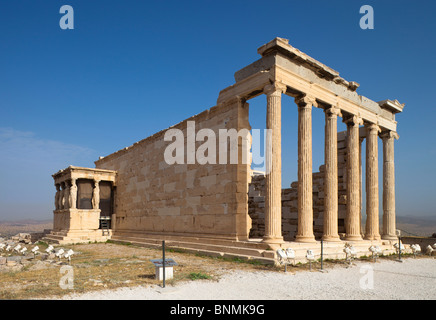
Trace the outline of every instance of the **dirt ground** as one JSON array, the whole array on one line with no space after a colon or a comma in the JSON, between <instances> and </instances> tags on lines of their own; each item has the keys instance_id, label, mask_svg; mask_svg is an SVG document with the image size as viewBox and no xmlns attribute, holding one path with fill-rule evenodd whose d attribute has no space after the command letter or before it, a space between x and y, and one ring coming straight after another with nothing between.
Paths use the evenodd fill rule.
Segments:
<instances>
[{"instance_id":1,"label":"dirt ground","mask_svg":"<svg viewBox=\"0 0 436 320\"><path fill-rule=\"evenodd\" d=\"M75 253L72 258L71 263L74 289L61 289L60 282L67 283L65 279L67 272L61 270L62 266L69 265L67 260L57 258L53 261L43 261L37 256L32 261L26 262L19 268L3 268L0 273L0 299L23 299L42 298L48 296L59 296L69 293L80 293L95 290L144 285L155 285L161 283L155 279L155 265L149 260L162 258L162 250L110 243L96 243L94 244L82 244L63 246L55 246L55 248L72 249ZM174 267L174 279L166 281L170 285L182 280L209 279L213 281L218 280L221 274L227 270L237 269L258 270L276 270L273 266L256 265L236 260L227 260L220 258L205 257L192 254L167 250L166 257L174 259L178 265ZM40 251L44 251L47 245L39 243Z\"/></svg>"},{"instance_id":2,"label":"dirt ground","mask_svg":"<svg viewBox=\"0 0 436 320\"><path fill-rule=\"evenodd\" d=\"M71 248L75 253L69 265L73 267L68 272L61 268L68 265L68 261L57 259L43 262L38 254L35 259L24 263L20 268L0 270L0 299L37 299L54 297L58 298L68 294L79 294L99 290L141 286L145 287L161 285L161 281L155 280L155 267L150 260L162 258L162 250L134 246L129 244L116 244L110 243L101 243L81 244L55 247L62 248L66 251ZM174 279L166 281L169 286L173 286L180 282L202 280L218 282L223 276L234 270L243 271L284 273L284 266L278 267L235 259L228 259L204 256L171 250L166 250L166 258L173 258L179 264L174 267ZM320 261L310 264L299 264L287 267L287 272L291 274L311 269L315 270L320 268ZM324 261L323 268L338 267L346 268L347 264L342 260ZM68 284L67 275L72 277L73 288L63 289L61 284ZM39 243L40 251L43 253L48 244ZM397 257L383 257L383 259L394 259ZM363 257L360 261L366 261ZM371 258L366 258L367 262Z\"/></svg>"},{"instance_id":3,"label":"dirt ground","mask_svg":"<svg viewBox=\"0 0 436 320\"><path fill-rule=\"evenodd\" d=\"M82 294L63 295L62 300L162 300L219 300L223 301L234 300L256 300L260 301L271 300L294 300L291 305L295 306L295 300L419 300L436 300L436 259L432 258L420 259L407 258L401 263L394 260L380 259L375 262L361 261L355 261L345 269L342 265L330 266L322 272L318 269L302 271L293 273L287 272L233 270L223 275L219 281L209 281L205 280L180 282L173 286L167 286L163 288L159 286L141 286L89 292ZM392 308L381 308L392 316ZM270 314L271 308L264 312ZM352 312L351 305L347 304ZM283 316L282 312L276 315ZM171 302L173 306L177 303Z\"/></svg>"}]
</instances>

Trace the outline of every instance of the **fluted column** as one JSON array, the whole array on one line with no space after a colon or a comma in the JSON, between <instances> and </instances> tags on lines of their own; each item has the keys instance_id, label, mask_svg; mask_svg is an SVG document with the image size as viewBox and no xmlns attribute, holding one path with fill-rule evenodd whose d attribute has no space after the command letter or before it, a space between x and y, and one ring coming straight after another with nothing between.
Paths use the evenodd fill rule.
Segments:
<instances>
[{"instance_id":1,"label":"fluted column","mask_svg":"<svg viewBox=\"0 0 436 320\"><path fill-rule=\"evenodd\" d=\"M263 241L267 243L279 243L283 242L281 227L281 164L281 97L282 93L286 92L286 87L282 84L276 83L274 84L265 86L264 92L267 96L267 105L266 128L270 130L271 136L267 137L265 161L266 167L266 175L265 186L266 190L265 197L265 232Z\"/></svg>"},{"instance_id":2,"label":"fluted column","mask_svg":"<svg viewBox=\"0 0 436 320\"><path fill-rule=\"evenodd\" d=\"M399 138L398 133L391 131L384 132L380 135L383 141L383 231L382 238L388 240L393 240L397 239L396 235L395 198L395 177L394 154L394 140Z\"/></svg>"},{"instance_id":3,"label":"fluted column","mask_svg":"<svg viewBox=\"0 0 436 320\"><path fill-rule=\"evenodd\" d=\"M380 128L375 124L368 124L366 127L367 131L366 150L366 208L367 214L365 240L380 240L379 227L379 198L378 175L378 135Z\"/></svg>"},{"instance_id":4,"label":"fluted column","mask_svg":"<svg viewBox=\"0 0 436 320\"><path fill-rule=\"evenodd\" d=\"M359 212L360 206L359 201L360 203L359 158L359 125L363 124L362 119L356 116L352 116L344 121L347 125L347 200L345 224L346 234L345 240L362 240L360 229L360 216Z\"/></svg>"},{"instance_id":5,"label":"fluted column","mask_svg":"<svg viewBox=\"0 0 436 320\"><path fill-rule=\"evenodd\" d=\"M324 229L323 240L328 241L336 241L340 240L338 234L338 168L337 145L337 116L340 115L340 109L333 107L325 110L325 168L324 191Z\"/></svg>"},{"instance_id":6,"label":"fluted column","mask_svg":"<svg viewBox=\"0 0 436 320\"><path fill-rule=\"evenodd\" d=\"M295 241L302 242L314 242L315 240L313 232L313 216L312 183L312 105L316 105L315 98L307 95L301 97L297 97L295 100L298 106L298 228Z\"/></svg>"},{"instance_id":7,"label":"fluted column","mask_svg":"<svg viewBox=\"0 0 436 320\"><path fill-rule=\"evenodd\" d=\"M359 229L361 233L362 237L363 237L365 233L363 229L362 222L362 175L362 144L365 138L361 137L359 139Z\"/></svg>"}]
</instances>

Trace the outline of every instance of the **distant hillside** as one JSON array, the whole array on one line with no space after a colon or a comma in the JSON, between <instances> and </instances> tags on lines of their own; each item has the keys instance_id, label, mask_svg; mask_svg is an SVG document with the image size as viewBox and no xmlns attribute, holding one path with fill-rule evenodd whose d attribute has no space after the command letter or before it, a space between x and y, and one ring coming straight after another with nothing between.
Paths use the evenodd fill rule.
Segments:
<instances>
[{"instance_id":1,"label":"distant hillside","mask_svg":"<svg viewBox=\"0 0 436 320\"><path fill-rule=\"evenodd\" d=\"M44 220L22 219L24 220L10 221L0 221L0 236L9 237L14 235L18 233L24 233L41 232L45 229L52 229L53 225L52 220Z\"/></svg>"},{"instance_id":2,"label":"distant hillside","mask_svg":"<svg viewBox=\"0 0 436 320\"><path fill-rule=\"evenodd\" d=\"M430 237L434 233L436 233L436 217L428 216L430 217L403 217L397 216L396 219L397 229L403 230L403 235L410 235L425 236Z\"/></svg>"},{"instance_id":3,"label":"distant hillside","mask_svg":"<svg viewBox=\"0 0 436 320\"><path fill-rule=\"evenodd\" d=\"M402 235L412 235L429 237L434 233L436 233L436 217L405 217L397 216L396 219L397 229L403 230ZM7 221L0 221L0 236L4 236L8 237L16 234L22 232L28 233L33 232L41 232L45 229L53 229L53 224L52 220L43 220L23 219L25 220Z\"/></svg>"}]
</instances>

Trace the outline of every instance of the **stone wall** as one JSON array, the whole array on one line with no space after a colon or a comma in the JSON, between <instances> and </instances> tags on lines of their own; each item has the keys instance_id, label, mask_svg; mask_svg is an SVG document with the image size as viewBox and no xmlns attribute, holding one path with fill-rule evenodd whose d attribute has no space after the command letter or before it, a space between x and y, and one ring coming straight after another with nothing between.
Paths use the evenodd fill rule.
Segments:
<instances>
[{"instance_id":1,"label":"stone wall","mask_svg":"<svg viewBox=\"0 0 436 320\"><path fill-rule=\"evenodd\" d=\"M61 230L70 231L86 231L95 230L99 229L99 225L100 209L65 209L63 210L58 210L54 212L53 229L55 231L63 231Z\"/></svg>"},{"instance_id":2,"label":"stone wall","mask_svg":"<svg viewBox=\"0 0 436 320\"><path fill-rule=\"evenodd\" d=\"M51 229L44 229L43 232L36 232L30 233L31 238L31 242L34 243L35 243L43 238L47 235L53 230Z\"/></svg>"},{"instance_id":3,"label":"stone wall","mask_svg":"<svg viewBox=\"0 0 436 320\"><path fill-rule=\"evenodd\" d=\"M252 226L250 233L250 238L262 237L264 233L264 210L265 204L264 200L265 192L265 176L261 174L255 174L252 178L249 188L249 214L252 220ZM288 241L293 241L297 231L298 213L297 209L298 189L298 182L292 182L290 188L286 188L282 189L282 231L284 239ZM346 211L346 142L346 132L340 132L338 135L338 229L339 233L345 233L344 222ZM320 165L319 172L312 173L313 185L313 209L314 233L317 240L323 235L324 190L324 165Z\"/></svg>"},{"instance_id":4,"label":"stone wall","mask_svg":"<svg viewBox=\"0 0 436 320\"><path fill-rule=\"evenodd\" d=\"M426 253L425 252L427 246L432 246L436 245L436 238L427 237L409 236L402 236L400 241L404 244L412 245L413 244L418 244L421 246L422 252ZM435 253L436 255L436 251L435 249Z\"/></svg>"},{"instance_id":5,"label":"stone wall","mask_svg":"<svg viewBox=\"0 0 436 320\"><path fill-rule=\"evenodd\" d=\"M186 147L184 164L167 164L164 158L165 148L172 143L164 140L166 129L145 139L95 162L97 168L117 170L117 186L114 193L114 235L151 233L198 236L209 236L236 239L247 239L251 224L248 214L248 183L250 178L249 165L237 164L220 164L217 156L217 164L186 164ZM184 131L185 147L187 143L187 121L195 121L195 131L205 128L212 129L217 137L217 153L219 149L219 129L250 129L248 121L248 104L235 100L221 104L183 121L172 127ZM241 151L242 142L239 138L239 160L242 156ZM196 149L205 142L196 142ZM229 158L230 150L230 143L227 150Z\"/></svg>"}]
</instances>

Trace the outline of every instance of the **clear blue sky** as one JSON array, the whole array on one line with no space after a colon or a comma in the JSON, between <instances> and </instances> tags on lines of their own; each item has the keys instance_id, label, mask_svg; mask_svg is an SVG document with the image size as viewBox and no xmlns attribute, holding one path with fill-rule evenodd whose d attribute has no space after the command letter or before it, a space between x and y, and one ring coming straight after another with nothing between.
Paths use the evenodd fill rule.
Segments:
<instances>
[{"instance_id":1,"label":"clear blue sky","mask_svg":"<svg viewBox=\"0 0 436 320\"><path fill-rule=\"evenodd\" d=\"M0 0L0 220L26 218L52 218L54 188L51 174L70 165L93 167L98 156L107 155L215 105L220 90L234 83L233 73L258 59L257 48L277 36L289 39L290 44L336 70L346 79L360 83L358 93L375 101L397 99L406 106L402 114L397 115L400 138L396 143L397 215L427 216L435 214L434 200L436 146L434 85L436 48L436 1L367 0L297 1L158 1ZM297 179L297 149L296 106L291 98L283 97L283 186ZM314 170L323 162L324 117L321 110L313 110ZM262 96L250 101L252 128L264 128L266 98ZM366 4L373 5L375 16L375 30L363 30L359 28L360 7ZM74 8L75 30L61 30L59 8L66 3Z\"/></svg>"}]
</instances>

